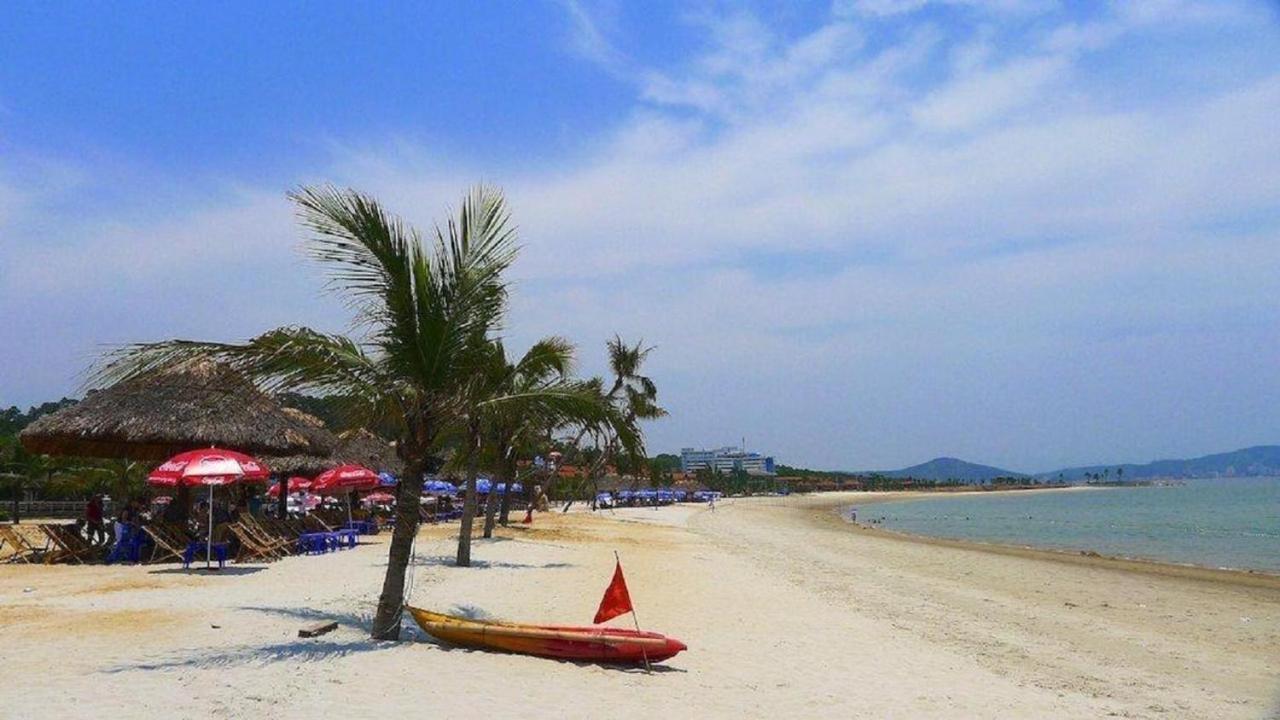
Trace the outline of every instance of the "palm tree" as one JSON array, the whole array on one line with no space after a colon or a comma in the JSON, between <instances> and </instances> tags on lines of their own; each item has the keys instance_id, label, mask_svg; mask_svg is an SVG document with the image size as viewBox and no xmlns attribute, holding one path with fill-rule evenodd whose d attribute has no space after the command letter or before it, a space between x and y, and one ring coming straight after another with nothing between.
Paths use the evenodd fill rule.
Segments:
<instances>
[{"instance_id":1,"label":"palm tree","mask_svg":"<svg viewBox=\"0 0 1280 720\"><path fill-rule=\"evenodd\" d=\"M492 450L494 475L505 487L501 494L502 522L506 523L521 451L536 443L546 432L547 428L569 423L590 423L597 419L607 423L613 419L609 414L610 408L591 385L568 378L574 362L574 348L564 339L552 337L535 344L515 363L508 361L499 343L494 354L498 394L522 400L490 406L486 421L486 436ZM484 538L491 537L499 504L496 493L490 493L485 510Z\"/></svg>"},{"instance_id":2,"label":"palm tree","mask_svg":"<svg viewBox=\"0 0 1280 720\"><path fill-rule=\"evenodd\" d=\"M517 464L517 448L531 432L550 424L570 423L621 425L621 419L591 384L569 378L573 360L573 346L564 339L552 336L533 345L516 363L510 363L500 340L488 343L480 354L470 388L473 405L469 410L465 448L466 485L457 556L458 566L469 566L472 523L476 509L476 476L483 456L487 454L497 477L507 483L505 495L509 495ZM484 536L491 538L497 493L496 487L492 487L486 502ZM619 426L618 431L629 446L638 441L628 428Z\"/></svg>"},{"instance_id":3,"label":"palm tree","mask_svg":"<svg viewBox=\"0 0 1280 720\"><path fill-rule=\"evenodd\" d=\"M629 433L639 436L638 422L664 417L668 412L657 404L657 388L652 379L640 373L641 366L654 347L645 347L642 340L630 346L618 335L607 343L610 367L613 377L609 390L603 393L604 398L618 416L618 422L613 424L584 426L572 444L578 447L587 437L600 451L588 467L587 478L592 485L592 504L598 493L599 479L611 461L621 459L636 467L641 467L645 462L643 447L640 443L620 442L619 428L624 428ZM563 508L566 512L573 503L572 496ZM594 382L603 390L603 380L598 378Z\"/></svg>"},{"instance_id":4,"label":"palm tree","mask_svg":"<svg viewBox=\"0 0 1280 720\"><path fill-rule=\"evenodd\" d=\"M372 629L374 639L399 639L406 570L418 524L422 476L439 468L441 444L460 418L465 418L477 350L499 326L506 307L507 291L503 276L516 255L514 232L502 194L481 186L466 195L456 217L436 229L430 243L366 194L328 187L304 187L291 194L301 224L310 231L309 254L329 270L329 288L344 297L355 314L356 337L327 334L303 327L285 326L239 344L178 340L129 346L111 354L93 377L96 382L120 381L165 366L205 357L224 362L272 392L290 391L347 398L347 412L363 426L390 428L398 438L397 451L405 466L404 478L397 489L396 519L388 554L388 565Z\"/></svg>"},{"instance_id":5,"label":"palm tree","mask_svg":"<svg viewBox=\"0 0 1280 720\"><path fill-rule=\"evenodd\" d=\"M31 485L46 485L58 478L67 477L76 470L63 461L46 455L28 452L20 443L14 443L7 458L0 458L0 479L6 480L11 489L11 521L14 525L20 523L20 501L24 490Z\"/></svg>"},{"instance_id":6,"label":"palm tree","mask_svg":"<svg viewBox=\"0 0 1280 720\"><path fill-rule=\"evenodd\" d=\"M143 462L126 459L99 460L94 464L80 469L85 481L83 490L89 493L104 493L118 501L126 499L137 494L143 490L149 466Z\"/></svg>"}]
</instances>

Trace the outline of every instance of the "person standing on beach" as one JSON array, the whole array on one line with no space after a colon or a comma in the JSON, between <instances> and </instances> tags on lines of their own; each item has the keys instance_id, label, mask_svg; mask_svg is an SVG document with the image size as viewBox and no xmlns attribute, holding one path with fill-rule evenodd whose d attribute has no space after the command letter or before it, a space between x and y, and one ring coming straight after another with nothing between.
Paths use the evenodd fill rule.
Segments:
<instances>
[{"instance_id":1,"label":"person standing on beach","mask_svg":"<svg viewBox=\"0 0 1280 720\"><path fill-rule=\"evenodd\" d=\"M137 516L134 505L134 501L131 498L128 502L122 503L116 517L114 526L115 534L115 540L117 544L122 543L130 525L137 521Z\"/></svg>"},{"instance_id":2,"label":"person standing on beach","mask_svg":"<svg viewBox=\"0 0 1280 720\"><path fill-rule=\"evenodd\" d=\"M109 539L110 535L104 526L102 496L94 493L86 504L84 513L85 517L86 528L90 542L97 543Z\"/></svg>"}]
</instances>

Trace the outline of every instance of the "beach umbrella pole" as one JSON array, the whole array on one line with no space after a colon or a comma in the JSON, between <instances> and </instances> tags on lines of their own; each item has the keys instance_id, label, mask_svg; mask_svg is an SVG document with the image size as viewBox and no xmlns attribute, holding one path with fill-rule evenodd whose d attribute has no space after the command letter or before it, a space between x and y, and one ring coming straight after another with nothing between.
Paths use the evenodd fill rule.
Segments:
<instances>
[{"instance_id":1,"label":"beach umbrella pole","mask_svg":"<svg viewBox=\"0 0 1280 720\"><path fill-rule=\"evenodd\" d=\"M214 486L209 486L209 537L205 538L205 570L211 569L214 564Z\"/></svg>"}]
</instances>

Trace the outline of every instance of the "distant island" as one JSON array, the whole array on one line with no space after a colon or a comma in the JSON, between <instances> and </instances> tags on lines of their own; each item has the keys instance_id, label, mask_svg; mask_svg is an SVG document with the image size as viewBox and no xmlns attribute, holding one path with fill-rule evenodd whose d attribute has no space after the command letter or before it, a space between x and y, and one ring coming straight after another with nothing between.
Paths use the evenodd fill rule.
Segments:
<instances>
[{"instance_id":1,"label":"distant island","mask_svg":"<svg viewBox=\"0 0 1280 720\"><path fill-rule=\"evenodd\" d=\"M917 465L897 470L867 472L863 474L895 478L942 481L952 480L967 483L989 482L998 478L1028 478L1028 475L992 466L978 464L951 457L940 457Z\"/></svg>"},{"instance_id":2,"label":"distant island","mask_svg":"<svg viewBox=\"0 0 1280 720\"><path fill-rule=\"evenodd\" d=\"M939 457L926 462L897 470L817 471L783 465L778 467L779 475L798 477L819 477L835 480L842 478L881 478L935 483L980 484L996 482L1059 483L1146 481L1160 479L1186 479L1190 478L1280 476L1280 445L1263 445L1188 459L1162 459L1143 464L1127 463L1107 464L1073 467L1041 472L1024 473L949 457Z\"/></svg>"},{"instance_id":3,"label":"distant island","mask_svg":"<svg viewBox=\"0 0 1280 720\"><path fill-rule=\"evenodd\" d=\"M1050 480L1060 479L1072 482L1099 478L1115 480L1178 479L1190 478L1280 476L1280 445L1263 445L1189 459L1165 459L1142 464L1130 464L1098 465L1068 468L1035 474L1036 478Z\"/></svg>"}]
</instances>

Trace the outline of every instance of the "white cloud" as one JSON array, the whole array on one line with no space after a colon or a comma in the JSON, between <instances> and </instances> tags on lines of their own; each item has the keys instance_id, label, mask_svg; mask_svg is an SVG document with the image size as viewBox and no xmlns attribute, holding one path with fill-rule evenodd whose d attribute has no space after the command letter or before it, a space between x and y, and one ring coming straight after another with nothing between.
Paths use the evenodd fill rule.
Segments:
<instances>
[{"instance_id":1,"label":"white cloud","mask_svg":"<svg viewBox=\"0 0 1280 720\"><path fill-rule=\"evenodd\" d=\"M978 70L963 74L945 87L929 95L912 112L913 119L924 129L938 131L959 131L970 130L990 120L1005 117L1011 112L1043 101L1052 84L1061 80L1068 69L1068 62L1063 57L1032 57L1019 59L998 67Z\"/></svg>"},{"instance_id":2,"label":"white cloud","mask_svg":"<svg viewBox=\"0 0 1280 720\"><path fill-rule=\"evenodd\" d=\"M944 6L961 7L989 14L1028 15L1047 12L1061 6L1053 0L835 0L832 11L839 16L858 15L876 17L888 17L911 14L930 6Z\"/></svg>"},{"instance_id":3,"label":"white cloud","mask_svg":"<svg viewBox=\"0 0 1280 720\"><path fill-rule=\"evenodd\" d=\"M630 62L626 56L614 46L602 24L601 14L597 8L595 12L588 11L579 0L559 0L570 23L570 48L582 57L617 75L625 75L631 72Z\"/></svg>"}]
</instances>

